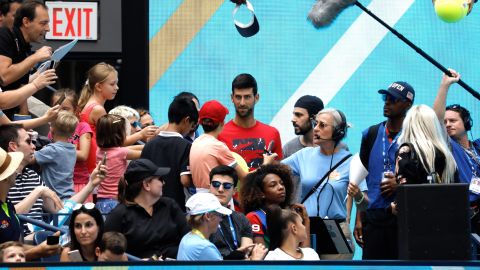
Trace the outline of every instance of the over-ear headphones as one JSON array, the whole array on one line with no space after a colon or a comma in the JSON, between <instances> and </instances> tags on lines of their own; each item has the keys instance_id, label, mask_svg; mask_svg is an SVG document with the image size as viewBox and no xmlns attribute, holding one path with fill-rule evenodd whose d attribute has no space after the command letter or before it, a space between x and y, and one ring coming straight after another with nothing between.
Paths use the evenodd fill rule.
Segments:
<instances>
[{"instance_id":1,"label":"over-ear headphones","mask_svg":"<svg viewBox=\"0 0 480 270\"><path fill-rule=\"evenodd\" d=\"M458 104L454 104L446 107L446 110L454 111L460 114L460 118L461 117L464 124L465 131L470 131L473 125L473 120L472 120L470 112L465 108Z\"/></svg>"},{"instance_id":2,"label":"over-ear headphones","mask_svg":"<svg viewBox=\"0 0 480 270\"><path fill-rule=\"evenodd\" d=\"M333 131L332 138L337 144L339 142L346 136L347 132L347 123L346 118L343 112L337 109L336 108L336 112L340 115L341 119L341 122L337 125L335 126Z\"/></svg>"}]
</instances>

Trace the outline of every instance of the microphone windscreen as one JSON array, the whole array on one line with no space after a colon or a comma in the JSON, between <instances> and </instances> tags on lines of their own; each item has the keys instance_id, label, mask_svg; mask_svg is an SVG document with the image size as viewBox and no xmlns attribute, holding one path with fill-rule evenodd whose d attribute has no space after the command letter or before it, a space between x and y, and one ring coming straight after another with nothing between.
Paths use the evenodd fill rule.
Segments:
<instances>
[{"instance_id":1,"label":"microphone windscreen","mask_svg":"<svg viewBox=\"0 0 480 270\"><path fill-rule=\"evenodd\" d=\"M337 16L342 11L349 6L354 4L357 0L317 0L317 1L312 8L308 16L308 18L316 28L324 27L330 25Z\"/></svg>"}]
</instances>

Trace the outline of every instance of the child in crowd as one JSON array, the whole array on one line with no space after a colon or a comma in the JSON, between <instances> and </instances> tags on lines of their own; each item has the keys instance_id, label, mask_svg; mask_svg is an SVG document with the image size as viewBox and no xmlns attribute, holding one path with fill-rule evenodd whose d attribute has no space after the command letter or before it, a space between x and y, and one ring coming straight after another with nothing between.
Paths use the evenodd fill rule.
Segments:
<instances>
[{"instance_id":1,"label":"child in crowd","mask_svg":"<svg viewBox=\"0 0 480 270\"><path fill-rule=\"evenodd\" d=\"M26 261L25 256L23 244L19 242L15 241L10 241L0 244L0 262L13 263L24 262Z\"/></svg>"},{"instance_id":2,"label":"child in crowd","mask_svg":"<svg viewBox=\"0 0 480 270\"><path fill-rule=\"evenodd\" d=\"M96 166L96 153L97 149L96 138L96 123L100 117L106 114L106 111L104 107L105 101L114 99L114 98L118 90L118 74L114 67L101 61L90 69L87 74L87 79L81 93L80 99L78 103L78 108L80 112L80 120L89 124L93 132L92 142L87 160L87 166L90 173Z\"/></svg>"},{"instance_id":3,"label":"child in crowd","mask_svg":"<svg viewBox=\"0 0 480 270\"><path fill-rule=\"evenodd\" d=\"M136 144L143 144L151 138L157 134L158 127L152 125L144 128L142 128L139 121L140 117L138 112L134 109L125 105L121 105L114 108L107 113L111 114L118 115L126 118L129 124L127 128L126 137L124 142L124 146Z\"/></svg>"},{"instance_id":4,"label":"child in crowd","mask_svg":"<svg viewBox=\"0 0 480 270\"><path fill-rule=\"evenodd\" d=\"M282 209L276 205L267 209L267 222L271 239L270 251L265 258L265 260L320 260L319 256L314 249L307 247L301 247L301 243L305 242L310 237L308 228L305 224L308 218L305 208L296 208L296 211L289 209ZM302 211L300 215L297 211Z\"/></svg>"},{"instance_id":5,"label":"child in crowd","mask_svg":"<svg viewBox=\"0 0 480 270\"><path fill-rule=\"evenodd\" d=\"M69 142L76 146L76 162L73 176L74 190L76 194L89 182L89 171L87 165L87 161L90 151L92 143L96 143L92 139L93 133L89 124L84 121L80 121L77 126L73 135L69 138ZM75 114L79 119L78 112L78 96L73 89L60 89L52 95L51 106L60 105L60 109ZM93 200L92 195L89 195L86 202L92 202Z\"/></svg>"},{"instance_id":6,"label":"child in crowd","mask_svg":"<svg viewBox=\"0 0 480 270\"><path fill-rule=\"evenodd\" d=\"M73 170L75 166L76 158L76 150L74 145L69 142L69 139L74 133L78 123L78 118L73 114L65 111L60 113L55 121L51 123L50 131L53 138L53 143L47 145L40 150L34 153L34 159L40 166L42 170L41 175L47 186L54 191L63 200L69 198L74 194L73 185Z\"/></svg>"},{"instance_id":7,"label":"child in crowd","mask_svg":"<svg viewBox=\"0 0 480 270\"><path fill-rule=\"evenodd\" d=\"M128 261L127 254L126 256L127 241L125 237L122 233L111 231L112 232L107 232L103 234L102 239L95 251L97 257L97 261Z\"/></svg>"},{"instance_id":8,"label":"child in crowd","mask_svg":"<svg viewBox=\"0 0 480 270\"><path fill-rule=\"evenodd\" d=\"M108 114L99 118L97 125L97 133L96 139L98 147L97 156L97 161L102 161L105 154L106 156L106 164L108 168L108 172L105 178L98 188L97 201L97 208L104 214L108 214L118 203L118 182L125 172L127 167L127 160L138 159L140 156L143 145L123 147L126 135L127 123L126 119L120 116Z\"/></svg>"}]
</instances>

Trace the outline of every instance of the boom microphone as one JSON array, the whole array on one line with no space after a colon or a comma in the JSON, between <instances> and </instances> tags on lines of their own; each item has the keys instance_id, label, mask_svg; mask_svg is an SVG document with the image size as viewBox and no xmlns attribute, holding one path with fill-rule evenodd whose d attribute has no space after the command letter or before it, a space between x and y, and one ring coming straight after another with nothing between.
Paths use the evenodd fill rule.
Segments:
<instances>
[{"instance_id":1,"label":"boom microphone","mask_svg":"<svg viewBox=\"0 0 480 270\"><path fill-rule=\"evenodd\" d=\"M343 10L356 2L355 0L317 0L317 1L312 8L308 16L308 18L316 28L324 27L330 25L337 16Z\"/></svg>"},{"instance_id":2,"label":"boom microphone","mask_svg":"<svg viewBox=\"0 0 480 270\"><path fill-rule=\"evenodd\" d=\"M309 13L308 18L316 28L324 27L330 25L340 12L352 5L356 5L358 7L386 28L397 37L423 57L428 61L450 77L453 77L449 70L442 65L397 31L369 10L359 2L354 0L317 0ZM480 100L480 94L460 79L457 83L461 86L477 99Z\"/></svg>"}]
</instances>

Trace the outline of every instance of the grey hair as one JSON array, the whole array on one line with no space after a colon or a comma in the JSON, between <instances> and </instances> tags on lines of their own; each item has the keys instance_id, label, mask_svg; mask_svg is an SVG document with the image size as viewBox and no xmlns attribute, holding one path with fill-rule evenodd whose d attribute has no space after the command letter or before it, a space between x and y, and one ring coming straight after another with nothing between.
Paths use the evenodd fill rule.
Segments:
<instances>
[{"instance_id":1,"label":"grey hair","mask_svg":"<svg viewBox=\"0 0 480 270\"><path fill-rule=\"evenodd\" d=\"M134 117L138 120L140 119L139 113L134 109L130 107L123 105L119 105L121 106L118 106L109 111L109 114L113 114L121 116L127 119Z\"/></svg>"},{"instance_id":2,"label":"grey hair","mask_svg":"<svg viewBox=\"0 0 480 270\"><path fill-rule=\"evenodd\" d=\"M341 116L337 109L333 108L325 108L318 112L317 116L323 114L330 114L333 118L334 119L333 124L334 128L338 127L343 121ZM348 127L350 126L346 123L346 126ZM344 120L346 121L346 119Z\"/></svg>"}]
</instances>

